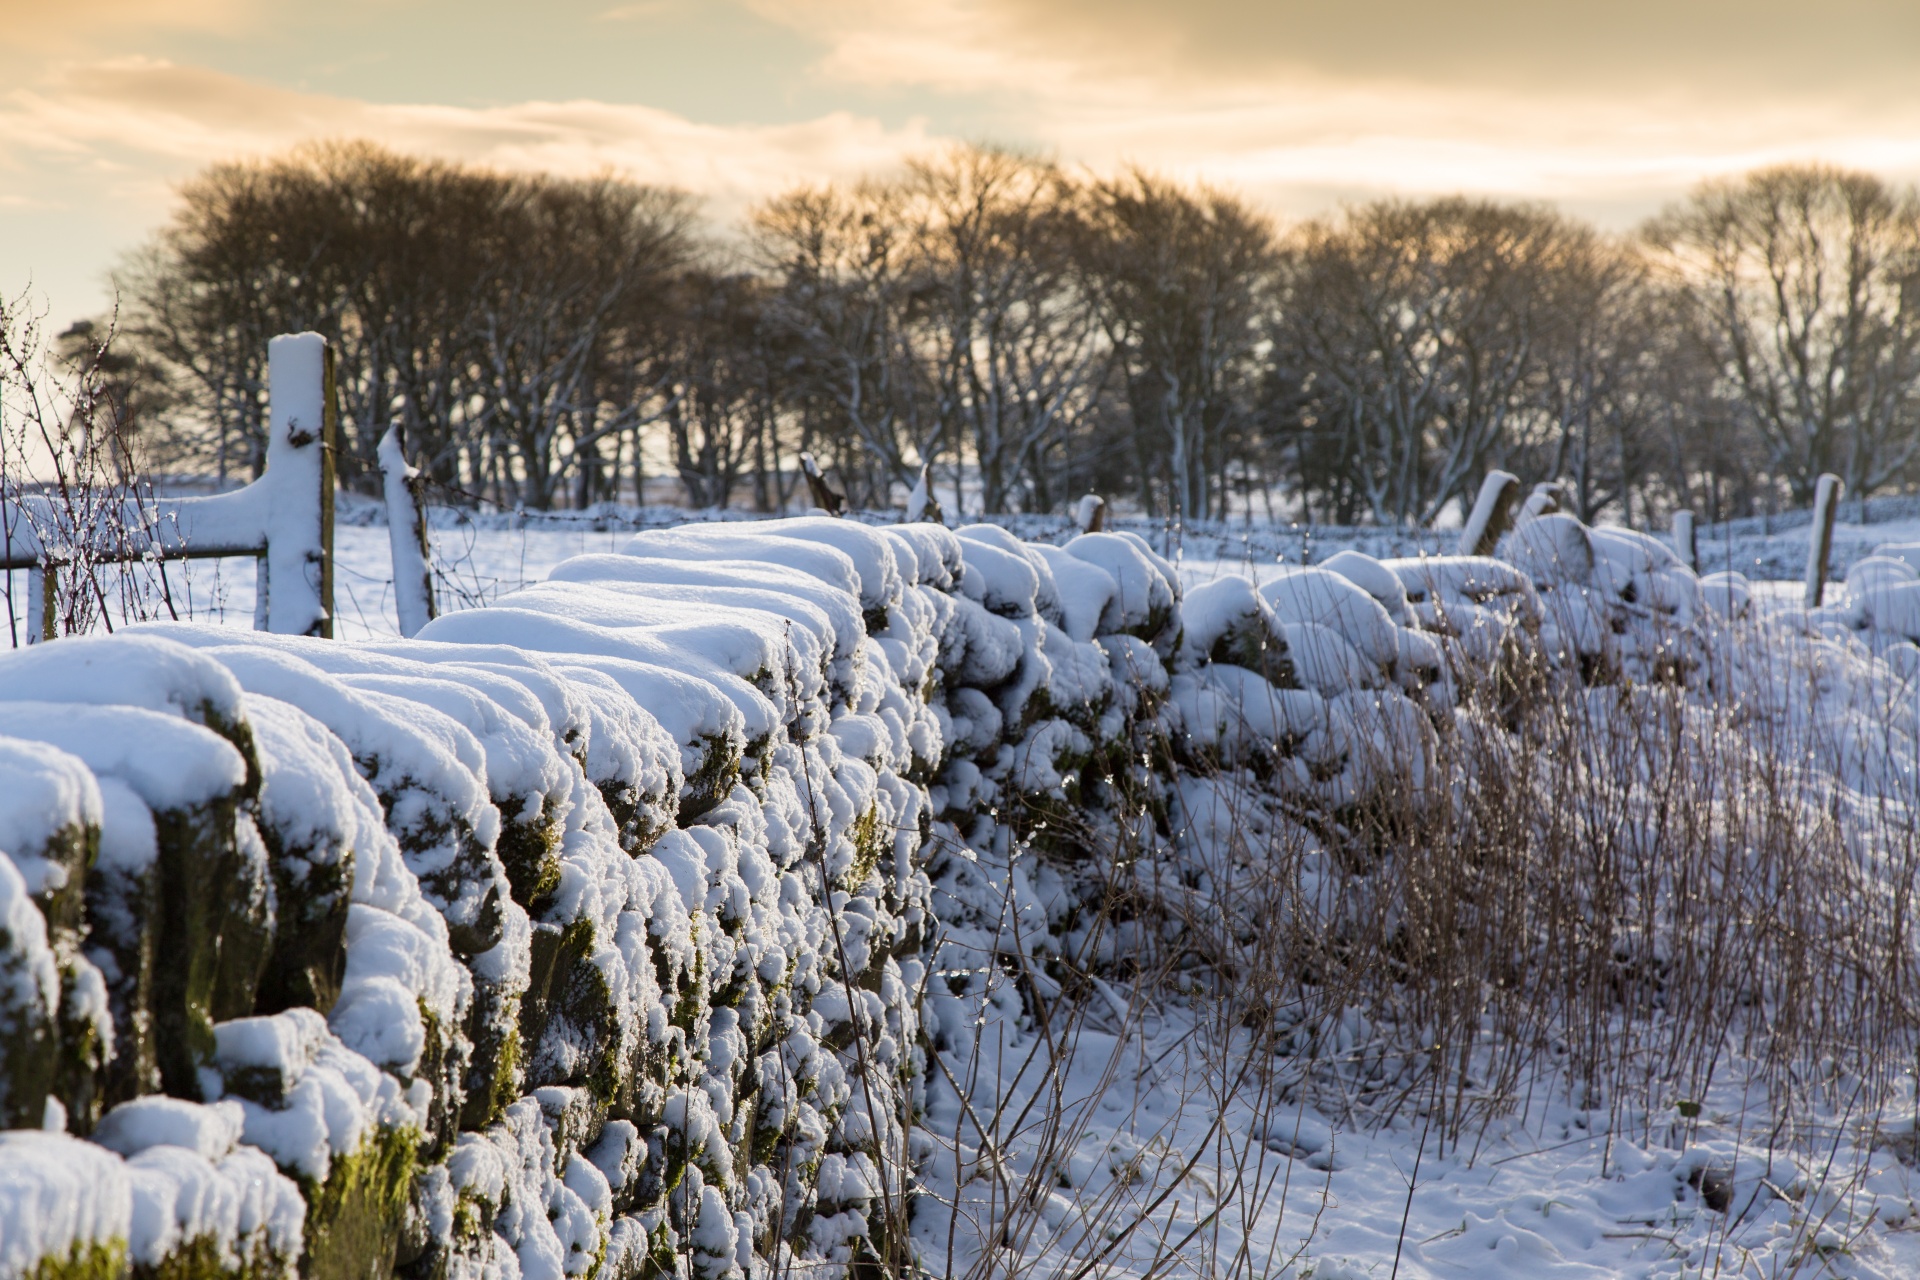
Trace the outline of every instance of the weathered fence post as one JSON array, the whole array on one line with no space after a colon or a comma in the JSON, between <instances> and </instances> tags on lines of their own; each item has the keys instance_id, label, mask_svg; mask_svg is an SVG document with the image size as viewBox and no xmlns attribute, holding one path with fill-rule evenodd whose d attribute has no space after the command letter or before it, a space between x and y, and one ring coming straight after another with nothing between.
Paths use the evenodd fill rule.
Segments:
<instances>
[{"instance_id":1,"label":"weathered fence post","mask_svg":"<svg viewBox=\"0 0 1920 1280\"><path fill-rule=\"evenodd\" d=\"M1492 471L1484 480L1459 540L1458 553L1462 555L1488 555L1492 553L1502 535L1511 527L1514 503L1519 491L1520 482L1517 476L1503 471Z\"/></svg>"},{"instance_id":2,"label":"weathered fence post","mask_svg":"<svg viewBox=\"0 0 1920 1280\"><path fill-rule=\"evenodd\" d=\"M402 635L411 639L437 614L431 572L431 556L423 497L424 475L406 461L404 431L397 423L384 434L378 446L388 518L397 621Z\"/></svg>"},{"instance_id":3,"label":"weathered fence post","mask_svg":"<svg viewBox=\"0 0 1920 1280\"><path fill-rule=\"evenodd\" d=\"M27 569L28 609L25 640L29 645L56 639L58 635L58 611L57 607L58 567L52 561Z\"/></svg>"},{"instance_id":4,"label":"weathered fence post","mask_svg":"<svg viewBox=\"0 0 1920 1280\"><path fill-rule=\"evenodd\" d=\"M803 473L815 506L825 514L838 517L844 514L844 497L830 488L824 473L810 453L804 451L798 456Z\"/></svg>"},{"instance_id":5,"label":"weathered fence post","mask_svg":"<svg viewBox=\"0 0 1920 1280\"><path fill-rule=\"evenodd\" d=\"M937 498L934 494L930 463L923 463L914 486L908 496L904 518L906 523L928 522L944 524L944 515Z\"/></svg>"},{"instance_id":6,"label":"weathered fence post","mask_svg":"<svg viewBox=\"0 0 1920 1280\"><path fill-rule=\"evenodd\" d=\"M1844 484L1837 475L1826 473L1818 477L1805 578L1805 607L1812 609L1821 606L1828 572L1833 530L1837 508L1844 491Z\"/></svg>"},{"instance_id":7,"label":"weathered fence post","mask_svg":"<svg viewBox=\"0 0 1920 1280\"><path fill-rule=\"evenodd\" d=\"M1103 531L1107 507L1105 499L1099 495L1088 493L1078 500L1075 507L1075 521L1082 533Z\"/></svg>"},{"instance_id":8,"label":"weathered fence post","mask_svg":"<svg viewBox=\"0 0 1920 1280\"><path fill-rule=\"evenodd\" d=\"M266 529L264 604L255 615L271 633L333 637L333 519L335 422L333 352L320 334L303 333L274 337L269 344L269 435L265 479L271 508L265 515Z\"/></svg>"},{"instance_id":9,"label":"weathered fence post","mask_svg":"<svg viewBox=\"0 0 1920 1280\"><path fill-rule=\"evenodd\" d=\"M1672 542L1674 551L1682 564L1697 571L1697 544L1694 512L1684 509L1674 511L1672 518Z\"/></svg>"}]
</instances>

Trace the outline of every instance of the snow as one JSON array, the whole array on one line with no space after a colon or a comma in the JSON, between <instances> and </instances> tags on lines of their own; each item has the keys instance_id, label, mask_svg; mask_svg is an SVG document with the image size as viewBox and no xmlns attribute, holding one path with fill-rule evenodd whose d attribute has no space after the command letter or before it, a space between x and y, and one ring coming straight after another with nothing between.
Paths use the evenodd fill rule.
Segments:
<instances>
[{"instance_id":1,"label":"snow","mask_svg":"<svg viewBox=\"0 0 1920 1280\"><path fill-rule=\"evenodd\" d=\"M205 1105L163 1096L149 1096L120 1104L102 1118L90 1139L128 1158L156 1146L169 1146L187 1149L207 1161L217 1161L232 1151L241 1138L245 1114L237 1102L221 1102Z\"/></svg>"},{"instance_id":2,"label":"snow","mask_svg":"<svg viewBox=\"0 0 1920 1280\"><path fill-rule=\"evenodd\" d=\"M115 896L155 866L155 811L242 794L287 902L339 915L337 999L219 1022L199 1102L142 1098L103 1117L92 1143L9 1134L18 1152L85 1148L122 1205L101 1222L149 1262L206 1228L231 1260L298 1249L299 1188L386 1134L421 1135L416 1204L448 1276L578 1276L677 1249L703 1277L847 1263L900 1171L883 1159L914 1143L929 1207L912 1226L929 1266L969 1265L1004 1227L1038 1270L1079 1265L1112 1242L1120 1271L1144 1269L1151 1243L1094 1230L1101 1202L1149 1206L1154 1226L1312 1275L1401 1274L1666 1274L1747 1252L1772 1266L1814 1246L1863 1275L1910 1273L1906 1167L1830 1116L1858 1175L1841 1196L1802 1140L1769 1154L1728 1074L1688 1125L1619 1102L1581 1107L1549 1069L1536 1096L1460 1147L1427 1130L1418 1103L1364 1126L1297 1078L1272 1096L1208 1093L1249 1042L1207 1025L1199 984L1144 993L1121 961L1154 923L1121 919L1085 981L1067 952L1114 849L1123 873L1177 878L1202 915L1242 911L1221 873L1228 859L1303 843L1298 911L1332 931L1357 890L1335 839L1386 791L1443 803L1458 785L1442 744L1495 741L1470 692L1508 670L1546 670L1610 734L1652 680L1679 681L1692 698L1743 697L1750 716L1815 743L1794 766L1853 787L1916 761L1906 564L1857 559L1844 598L1811 615L1734 576L1695 579L1659 542L1539 516L1509 533L1498 556L1379 559L1350 548L1310 566L1169 561L1129 530L1036 547L997 527L871 526L829 519L657 531L554 565L553 579L433 621L415 641L327 642L166 623L103 642L55 644L1 674L0 713L0 831L24 843L73 815L100 828L102 891L87 918L103 936L120 929ZM87 982L63 963L14 857L0 858L0 988L43 1024ZM1044 1095L1016 1064L1044 1047L1035 1009L1093 1010ZM0 1206L73 1188L37 1153L13 1176L0 1147ZM501 851L534 832L544 874L510 882ZM1388 1032L1347 1020L1329 1033L1342 1053L1369 1054ZM983 1140L980 1115L1017 1116L1031 1102L1048 1124ZM1042 1167L1036 1133L1072 1133L1059 1165ZM1738 1222L1703 1204L1725 1172ZM97 1229L55 1222L33 1247ZM1390 835L1365 856L1404 856ZM964 1107L952 1081L981 1082ZM1009 1206L1007 1178L1034 1190Z\"/></svg>"},{"instance_id":3,"label":"snow","mask_svg":"<svg viewBox=\"0 0 1920 1280\"><path fill-rule=\"evenodd\" d=\"M12 701L0 708L9 736L46 743L80 760L95 774L112 776L126 783L154 810L183 810L235 792L247 781L246 763L232 744L208 730L171 716L135 707L102 707L68 703Z\"/></svg>"},{"instance_id":4,"label":"snow","mask_svg":"<svg viewBox=\"0 0 1920 1280\"><path fill-rule=\"evenodd\" d=\"M290 1270L289 1263L300 1256L304 1239L304 1203L296 1183L277 1171L262 1153L241 1147L215 1163L175 1146L157 1145L142 1152L126 1163L134 1201L128 1251L136 1261L155 1265L180 1246L210 1241L221 1264L236 1270L250 1265L268 1273Z\"/></svg>"},{"instance_id":5,"label":"snow","mask_svg":"<svg viewBox=\"0 0 1920 1280\"><path fill-rule=\"evenodd\" d=\"M1348 579L1376 600L1395 624L1404 627L1413 622L1404 583L1377 559L1358 551L1347 548L1320 562L1320 568Z\"/></svg>"},{"instance_id":6,"label":"snow","mask_svg":"<svg viewBox=\"0 0 1920 1280\"><path fill-rule=\"evenodd\" d=\"M648 697L629 684L629 690L685 747L691 740L681 732L707 737L734 727L748 739L764 739L780 721L778 709L759 689L702 654L634 628L609 626L535 610L504 606L438 618L421 633L424 639L446 642L505 643L540 652L565 654L576 663L596 666L619 679L624 674L634 681L646 679L656 686ZM715 705L716 696L732 706L731 716Z\"/></svg>"},{"instance_id":7,"label":"snow","mask_svg":"<svg viewBox=\"0 0 1920 1280\"><path fill-rule=\"evenodd\" d=\"M423 1118L402 1094L396 1081L338 1041L317 1011L297 1007L272 1016L244 1018L218 1024L212 1065L201 1069L201 1088L206 1097L237 1099L243 1115L242 1140L269 1156L283 1172L325 1182L334 1160L353 1154L378 1126L419 1126Z\"/></svg>"},{"instance_id":8,"label":"snow","mask_svg":"<svg viewBox=\"0 0 1920 1280\"><path fill-rule=\"evenodd\" d=\"M1172 614L1177 577L1167 563L1155 556L1142 540L1132 534L1104 533L1081 534L1063 547L1067 555L1104 570L1116 586L1097 627L1102 635L1136 631L1154 625L1156 619Z\"/></svg>"},{"instance_id":9,"label":"snow","mask_svg":"<svg viewBox=\"0 0 1920 1280\"><path fill-rule=\"evenodd\" d=\"M69 869L43 856L54 836L75 826L99 826L102 813L101 791L92 773L80 759L56 748L15 738L0 737L0 853L10 855L33 897L45 897L67 887Z\"/></svg>"},{"instance_id":10,"label":"snow","mask_svg":"<svg viewBox=\"0 0 1920 1280\"><path fill-rule=\"evenodd\" d=\"M133 1196L123 1161L103 1147L51 1132L0 1131L0 1276L9 1280L30 1275L43 1257L64 1257L89 1245L109 1246L128 1237L133 1211Z\"/></svg>"},{"instance_id":11,"label":"snow","mask_svg":"<svg viewBox=\"0 0 1920 1280\"><path fill-rule=\"evenodd\" d=\"M634 536L621 549L623 554L643 559L685 562L738 561L780 566L797 571L860 598L862 608L884 607L884 594L876 599L868 596L866 583L852 557L837 547L794 539L760 536L751 531L737 532L718 526L643 532Z\"/></svg>"},{"instance_id":12,"label":"snow","mask_svg":"<svg viewBox=\"0 0 1920 1280\"><path fill-rule=\"evenodd\" d=\"M70 637L57 646L39 646L13 654L0 668L0 701L38 701L106 706L132 706L165 712L205 725L211 719L231 723L240 718L240 686L219 663L154 636L134 634Z\"/></svg>"}]
</instances>

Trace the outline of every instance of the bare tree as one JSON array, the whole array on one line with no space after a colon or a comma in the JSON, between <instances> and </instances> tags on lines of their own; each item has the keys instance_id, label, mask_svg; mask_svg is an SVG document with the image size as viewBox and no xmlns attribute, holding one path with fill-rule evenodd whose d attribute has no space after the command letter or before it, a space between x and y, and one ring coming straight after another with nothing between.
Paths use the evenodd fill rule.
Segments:
<instances>
[{"instance_id":1,"label":"bare tree","mask_svg":"<svg viewBox=\"0 0 1920 1280\"><path fill-rule=\"evenodd\" d=\"M1813 164L1764 169L1740 179L1707 184L1647 225L1645 237L1686 300L1691 331L1728 384L1748 425L1761 436L1798 502L1809 502L1818 474L1836 470L1861 497L1901 474L1920 447L1920 203L1911 191L1895 191L1873 176Z\"/></svg>"},{"instance_id":2,"label":"bare tree","mask_svg":"<svg viewBox=\"0 0 1920 1280\"><path fill-rule=\"evenodd\" d=\"M793 191L757 209L749 222L755 258L777 287L768 304L771 335L782 346L781 397L800 419L800 447L823 453L835 463L856 506L884 496L891 482L911 480L914 459L928 456L937 447L925 374L912 345L908 316L911 303L910 247L897 189L869 181L850 188L807 188Z\"/></svg>"},{"instance_id":3,"label":"bare tree","mask_svg":"<svg viewBox=\"0 0 1920 1280\"><path fill-rule=\"evenodd\" d=\"M750 460L764 461L769 443L777 449L777 408L770 365L779 358L767 321L767 283L751 275L694 270L680 279L669 359L672 381L664 415L672 457L693 507L728 506L737 481ZM764 495L756 495L764 506L776 505Z\"/></svg>"},{"instance_id":4,"label":"bare tree","mask_svg":"<svg viewBox=\"0 0 1920 1280\"><path fill-rule=\"evenodd\" d=\"M1539 428L1536 380L1554 309L1552 271L1591 234L1548 210L1453 198L1426 203L1382 202L1351 210L1340 221L1308 223L1293 240L1285 308L1285 338L1301 356L1317 420L1340 434L1372 516L1383 522L1428 522L1454 498L1462 497L1509 448Z\"/></svg>"},{"instance_id":5,"label":"bare tree","mask_svg":"<svg viewBox=\"0 0 1920 1280\"><path fill-rule=\"evenodd\" d=\"M1173 513L1203 519L1214 511L1213 476L1222 469L1221 446L1244 410L1265 335L1263 322L1272 304L1278 253L1272 224L1233 196L1207 188L1189 190L1139 170L1093 185L1086 202L1089 235L1083 244L1087 274L1113 342L1124 360L1128 402L1137 430L1155 442L1141 463L1165 457Z\"/></svg>"},{"instance_id":6,"label":"bare tree","mask_svg":"<svg viewBox=\"0 0 1920 1280\"><path fill-rule=\"evenodd\" d=\"M913 234L917 332L937 393L937 428L948 447L969 446L980 468L982 506L991 513L1011 509L1022 480L1028 490L1019 505L1042 508L1052 505L1041 460L1052 443L1093 401L1106 352L1096 314L1078 288L1074 249L1081 236L1070 186L1054 166L1010 151L964 146L910 165L905 202Z\"/></svg>"}]
</instances>

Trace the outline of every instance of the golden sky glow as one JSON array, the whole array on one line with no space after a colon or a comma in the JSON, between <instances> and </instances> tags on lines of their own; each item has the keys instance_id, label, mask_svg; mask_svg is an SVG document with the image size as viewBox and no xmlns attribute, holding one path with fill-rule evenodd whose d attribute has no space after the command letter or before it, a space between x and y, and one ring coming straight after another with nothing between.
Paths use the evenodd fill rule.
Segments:
<instances>
[{"instance_id":1,"label":"golden sky glow","mask_svg":"<svg viewBox=\"0 0 1920 1280\"><path fill-rule=\"evenodd\" d=\"M1920 5L1910 0L1613 0L1609 4L1438 0L1179 0L557 0L536 6L499 0L334 0L324 8L244 0L0 1L0 287L15 293L31 277L60 321L102 304L104 269L166 216L172 183L211 160L272 151L309 137L355 135L453 158L577 173L611 169L699 192L723 218L787 184L874 171L948 136L1013 141L1101 170L1128 161L1237 188L1286 217L1380 194L1467 191L1551 201L1624 227L1703 177L1782 159L1823 157L1909 180L1920 175Z\"/></svg>"}]
</instances>

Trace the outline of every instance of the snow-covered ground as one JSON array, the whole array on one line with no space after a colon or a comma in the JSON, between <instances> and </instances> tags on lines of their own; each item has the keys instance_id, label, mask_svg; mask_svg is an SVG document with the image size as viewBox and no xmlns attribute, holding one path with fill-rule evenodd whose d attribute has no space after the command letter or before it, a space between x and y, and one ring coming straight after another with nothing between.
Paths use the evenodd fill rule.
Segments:
<instances>
[{"instance_id":1,"label":"snow-covered ground","mask_svg":"<svg viewBox=\"0 0 1920 1280\"><path fill-rule=\"evenodd\" d=\"M961 1234L980 1238L989 1219L1027 1231L1032 1252L1058 1248L1056 1261L1085 1262L1138 1217L1147 1224L1114 1264L1117 1273L1367 1280L1395 1275L1416 1280L1608 1280L1614 1278L1845 1276L1899 1278L1920 1275L1920 1233L1910 1105L1900 1116L1818 1115L1790 1133L1758 1119L1761 1103L1731 1085L1714 1090L1691 1119L1679 1110L1579 1109L1543 1089L1532 1106L1450 1146L1419 1120L1397 1120L1380 1129L1336 1128L1315 1108L1266 1095L1217 1104L1224 1055L1201 1052L1191 1023L1174 1014L1125 1042L1104 1031L1082 1031L1062 1111L1076 1141L1051 1194L1027 1224L1001 1206L961 1214ZM950 1223L937 1211L919 1222L922 1247L938 1258ZM1141 1191L1115 1203L1113 1172L1131 1166ZM1014 1034L1003 1045L1004 1061L1017 1061L1030 1047ZM1007 1162L1016 1178L1032 1172L1017 1150ZM938 1089L931 1118L946 1121Z\"/></svg>"}]
</instances>

